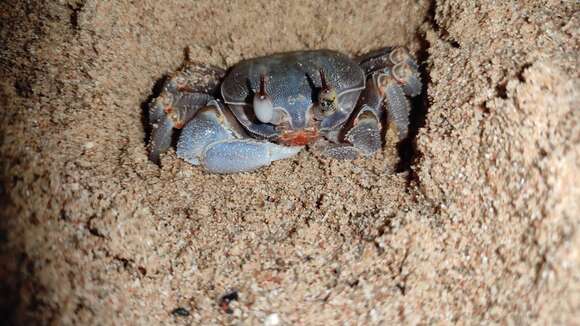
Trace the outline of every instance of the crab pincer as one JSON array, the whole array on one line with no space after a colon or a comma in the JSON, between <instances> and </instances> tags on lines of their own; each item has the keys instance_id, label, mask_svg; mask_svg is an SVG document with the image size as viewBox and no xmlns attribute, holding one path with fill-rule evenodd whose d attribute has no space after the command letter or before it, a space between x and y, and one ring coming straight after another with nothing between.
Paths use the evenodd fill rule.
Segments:
<instances>
[{"instance_id":1,"label":"crab pincer","mask_svg":"<svg viewBox=\"0 0 580 326\"><path fill-rule=\"evenodd\" d=\"M217 67L186 62L184 66L167 80L164 84L160 95L149 104L149 122L152 128L149 146L149 159L157 164L160 164L160 155L166 151L171 147L174 129L180 129L193 118L199 109L207 105L208 102L214 99L214 94L225 72Z\"/></svg>"}]
</instances>

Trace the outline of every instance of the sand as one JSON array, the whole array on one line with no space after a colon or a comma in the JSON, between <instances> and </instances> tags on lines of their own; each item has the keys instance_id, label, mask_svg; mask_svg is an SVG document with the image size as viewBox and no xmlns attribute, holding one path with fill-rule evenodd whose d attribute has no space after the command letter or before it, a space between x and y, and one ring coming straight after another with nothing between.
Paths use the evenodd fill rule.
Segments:
<instances>
[{"instance_id":1,"label":"sand","mask_svg":"<svg viewBox=\"0 0 580 326\"><path fill-rule=\"evenodd\" d=\"M0 3L0 107L0 206L0 317L8 324L102 325L275 324L580 324L580 220L579 5L572 1L483 2L451 1L225 1L218 6L211 1L129 1L65 0L54 2L8 0ZM162 169L147 160L144 109L164 78L181 64L188 46L194 59L226 68L244 58L293 49L331 48L354 55L388 45L406 45L420 58L426 87L424 98L414 101L412 136L398 151L391 144L370 159L337 162L310 150L253 173L222 176L207 173L178 159L173 150L162 158Z\"/></svg>"}]
</instances>

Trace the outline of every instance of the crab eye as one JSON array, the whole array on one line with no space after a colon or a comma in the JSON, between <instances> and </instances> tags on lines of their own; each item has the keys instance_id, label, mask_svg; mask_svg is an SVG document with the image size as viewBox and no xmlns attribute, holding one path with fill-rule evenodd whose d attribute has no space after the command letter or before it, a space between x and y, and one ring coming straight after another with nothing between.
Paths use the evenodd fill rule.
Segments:
<instances>
[{"instance_id":1,"label":"crab eye","mask_svg":"<svg viewBox=\"0 0 580 326\"><path fill-rule=\"evenodd\" d=\"M254 112L259 121L266 123L271 122L274 116L274 110L272 101L270 97L266 91L266 76L261 74L260 79L260 84L259 91L254 95L253 102L253 106Z\"/></svg>"},{"instance_id":2,"label":"crab eye","mask_svg":"<svg viewBox=\"0 0 580 326\"><path fill-rule=\"evenodd\" d=\"M321 107L323 111L329 111L334 109L335 105L335 99L334 95L330 92L326 92L320 96L319 97L319 102Z\"/></svg>"},{"instance_id":3,"label":"crab eye","mask_svg":"<svg viewBox=\"0 0 580 326\"><path fill-rule=\"evenodd\" d=\"M320 72L321 84L321 89L318 98L319 107L323 114L328 114L334 112L337 108L336 98L337 98L336 94L336 90L328 84L323 70L321 68Z\"/></svg>"}]
</instances>

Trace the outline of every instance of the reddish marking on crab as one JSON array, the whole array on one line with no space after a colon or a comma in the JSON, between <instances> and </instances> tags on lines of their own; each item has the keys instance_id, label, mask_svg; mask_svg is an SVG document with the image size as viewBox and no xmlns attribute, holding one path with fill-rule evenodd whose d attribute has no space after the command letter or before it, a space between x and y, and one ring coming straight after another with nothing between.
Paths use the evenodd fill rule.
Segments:
<instances>
[{"instance_id":1,"label":"reddish marking on crab","mask_svg":"<svg viewBox=\"0 0 580 326\"><path fill-rule=\"evenodd\" d=\"M188 85L180 85L182 86L177 86L176 89L181 92L193 92L193 89Z\"/></svg>"},{"instance_id":2,"label":"reddish marking on crab","mask_svg":"<svg viewBox=\"0 0 580 326\"><path fill-rule=\"evenodd\" d=\"M291 146L302 146L310 144L317 140L319 136L318 130L313 129L311 130L307 130L291 131L285 132L279 137L279 141L283 144Z\"/></svg>"},{"instance_id":3,"label":"reddish marking on crab","mask_svg":"<svg viewBox=\"0 0 580 326\"><path fill-rule=\"evenodd\" d=\"M172 112L173 110L172 106L168 106L163 109L166 114L167 112L167 114Z\"/></svg>"}]
</instances>

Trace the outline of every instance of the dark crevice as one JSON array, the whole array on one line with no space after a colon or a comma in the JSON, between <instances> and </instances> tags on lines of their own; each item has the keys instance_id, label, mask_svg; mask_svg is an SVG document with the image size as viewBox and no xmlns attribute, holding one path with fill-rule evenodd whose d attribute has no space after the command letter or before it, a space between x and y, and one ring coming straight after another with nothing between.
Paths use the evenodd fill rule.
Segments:
<instances>
[{"instance_id":1,"label":"dark crevice","mask_svg":"<svg viewBox=\"0 0 580 326\"><path fill-rule=\"evenodd\" d=\"M440 39L448 43L451 47L456 48L461 48L461 44L451 36L449 32L444 27L440 26L436 19L436 1L432 0L430 6L427 12L425 22L429 24L433 30L437 33Z\"/></svg>"},{"instance_id":2,"label":"dark crevice","mask_svg":"<svg viewBox=\"0 0 580 326\"><path fill-rule=\"evenodd\" d=\"M527 62L517 69L516 73L508 76L504 79L495 85L494 89L497 97L504 99L504 100L508 98L507 86L509 81L515 78L521 83L525 83L526 82L524 74L527 69L532 66L532 63Z\"/></svg>"},{"instance_id":3,"label":"dark crevice","mask_svg":"<svg viewBox=\"0 0 580 326\"><path fill-rule=\"evenodd\" d=\"M94 216L91 216L87 222L86 227L90 234L97 237L105 239L106 237L93 223L94 220L97 219L97 216L93 215Z\"/></svg>"},{"instance_id":4,"label":"dark crevice","mask_svg":"<svg viewBox=\"0 0 580 326\"><path fill-rule=\"evenodd\" d=\"M439 33L442 29L438 24L438 23L435 18L436 18L436 1L432 0L427 11L425 19L425 22L429 24L433 30Z\"/></svg>"},{"instance_id":5,"label":"dark crevice","mask_svg":"<svg viewBox=\"0 0 580 326\"><path fill-rule=\"evenodd\" d=\"M228 305L233 301L235 301L239 300L239 295L237 290L234 289L232 290L220 297L219 301L219 305L221 309L224 313L231 314L233 313L233 309Z\"/></svg>"},{"instance_id":6,"label":"dark crevice","mask_svg":"<svg viewBox=\"0 0 580 326\"><path fill-rule=\"evenodd\" d=\"M507 81L503 81L503 82L498 83L495 88L495 89L497 96L503 99L507 99L508 98L507 93Z\"/></svg>"},{"instance_id":7,"label":"dark crevice","mask_svg":"<svg viewBox=\"0 0 580 326\"><path fill-rule=\"evenodd\" d=\"M426 39L424 33L418 32L417 37L419 41L420 47L416 55L418 60L421 79L423 83L421 95L411 99L411 106L412 108L409 119L409 136L399 144L398 150L400 158L399 162L396 167L396 172L408 172L407 181L408 186L412 183L419 183L419 177L412 167L422 157L422 153L417 149L417 137L420 129L425 126L430 104L428 96L428 89L431 82L431 78L426 65L429 58L429 51L430 44ZM426 21L431 21L433 17L428 17ZM429 11L430 15L434 9Z\"/></svg>"},{"instance_id":8,"label":"dark crevice","mask_svg":"<svg viewBox=\"0 0 580 326\"><path fill-rule=\"evenodd\" d=\"M81 1L77 3L69 4L68 6L71 11L70 16L70 24L72 28L72 29L77 31L81 29L80 26L80 15L82 11L85 4L84 1Z\"/></svg>"},{"instance_id":9,"label":"dark crevice","mask_svg":"<svg viewBox=\"0 0 580 326\"><path fill-rule=\"evenodd\" d=\"M32 83L30 80L24 79L19 79L14 82L14 87L16 91L16 92L20 97L27 98L31 97L33 94L33 90Z\"/></svg>"},{"instance_id":10,"label":"dark crevice","mask_svg":"<svg viewBox=\"0 0 580 326\"><path fill-rule=\"evenodd\" d=\"M524 72L533 65L531 64L533 63L528 63L530 62L523 64L516 75L517 79L522 83L526 82L524 75Z\"/></svg>"},{"instance_id":11,"label":"dark crevice","mask_svg":"<svg viewBox=\"0 0 580 326\"><path fill-rule=\"evenodd\" d=\"M460 43L452 38L452 37L449 36L448 39L449 44L454 48L461 48Z\"/></svg>"},{"instance_id":12,"label":"dark crevice","mask_svg":"<svg viewBox=\"0 0 580 326\"><path fill-rule=\"evenodd\" d=\"M152 127L149 121L149 106L152 101L160 95L163 89L164 84L168 79L170 75L164 75L156 81L153 86L150 94L145 101L142 102L140 106L142 113L141 118L141 122L143 126L144 132L144 141L147 145L151 136L152 131Z\"/></svg>"},{"instance_id":13,"label":"dark crevice","mask_svg":"<svg viewBox=\"0 0 580 326\"><path fill-rule=\"evenodd\" d=\"M487 100L480 105L476 107L481 111L484 116L489 115L491 111L487 103Z\"/></svg>"}]
</instances>

